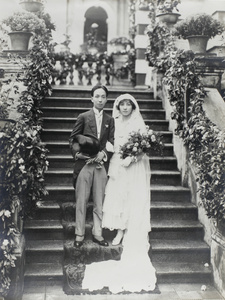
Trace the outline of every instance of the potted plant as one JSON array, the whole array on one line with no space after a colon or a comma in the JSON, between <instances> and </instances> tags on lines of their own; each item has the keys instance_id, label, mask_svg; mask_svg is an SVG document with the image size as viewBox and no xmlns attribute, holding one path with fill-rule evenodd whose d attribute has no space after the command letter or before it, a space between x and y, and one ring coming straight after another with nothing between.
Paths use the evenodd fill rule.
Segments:
<instances>
[{"instance_id":1,"label":"potted plant","mask_svg":"<svg viewBox=\"0 0 225 300\"><path fill-rule=\"evenodd\" d=\"M14 14L6 18L2 21L2 27L5 32L9 35L11 42L11 46L12 50L21 51L27 51L30 39L33 33L40 32L38 31L44 30L45 26L45 24L43 20L37 17L34 13L28 12L15 12Z\"/></svg>"},{"instance_id":2,"label":"potted plant","mask_svg":"<svg viewBox=\"0 0 225 300\"><path fill-rule=\"evenodd\" d=\"M44 2L44 0L20 0L20 2L19 2L22 8L30 12L36 12L41 10L43 6Z\"/></svg>"},{"instance_id":3,"label":"potted plant","mask_svg":"<svg viewBox=\"0 0 225 300\"><path fill-rule=\"evenodd\" d=\"M197 14L186 18L178 23L175 27L175 34L180 38L187 39L189 43L190 49L195 53L206 53L207 44L209 39L214 37L223 33L224 29L224 25L219 21L215 19L210 15L204 14Z\"/></svg>"},{"instance_id":4,"label":"potted plant","mask_svg":"<svg viewBox=\"0 0 225 300\"><path fill-rule=\"evenodd\" d=\"M128 46L131 46L132 45L132 41L126 37L117 37L119 38L114 38L108 43L111 48L112 51L108 51L111 52L123 52L121 51L125 52L127 50Z\"/></svg>"},{"instance_id":5,"label":"potted plant","mask_svg":"<svg viewBox=\"0 0 225 300\"><path fill-rule=\"evenodd\" d=\"M147 10L148 12L149 8L149 0L139 0L138 2L138 6L139 10Z\"/></svg>"},{"instance_id":6,"label":"potted plant","mask_svg":"<svg viewBox=\"0 0 225 300\"><path fill-rule=\"evenodd\" d=\"M178 12L177 14L178 10L177 6L181 1L179 0L158 0L157 3L157 11L156 16L160 22L161 21L164 22L168 24L174 24L177 22L180 15Z\"/></svg>"}]
</instances>

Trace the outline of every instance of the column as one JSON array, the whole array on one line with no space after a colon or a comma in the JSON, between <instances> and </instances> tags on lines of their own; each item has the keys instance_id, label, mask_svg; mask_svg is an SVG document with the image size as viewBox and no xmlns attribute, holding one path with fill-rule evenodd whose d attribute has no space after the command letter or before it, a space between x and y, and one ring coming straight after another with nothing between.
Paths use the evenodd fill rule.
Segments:
<instances>
[{"instance_id":1,"label":"column","mask_svg":"<svg viewBox=\"0 0 225 300\"><path fill-rule=\"evenodd\" d=\"M149 12L148 10L142 10L137 7L137 10L135 16L136 34L135 38L136 60L135 64L136 82L136 88L144 88L145 86L145 79L148 66L148 62L145 59L145 54L146 48L148 44L148 38L145 32L146 27L150 24L150 20L148 16Z\"/></svg>"}]
</instances>

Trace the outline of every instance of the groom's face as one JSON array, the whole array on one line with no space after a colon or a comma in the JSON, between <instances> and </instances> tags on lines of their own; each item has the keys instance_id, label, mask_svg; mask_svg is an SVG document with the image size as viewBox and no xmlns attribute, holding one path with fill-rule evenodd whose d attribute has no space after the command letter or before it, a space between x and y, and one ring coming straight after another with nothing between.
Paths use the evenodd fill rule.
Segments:
<instances>
[{"instance_id":1,"label":"groom's face","mask_svg":"<svg viewBox=\"0 0 225 300\"><path fill-rule=\"evenodd\" d=\"M92 103L93 101L93 105L97 110L101 111L104 107L107 101L107 99L106 92L101 88L95 90L91 99Z\"/></svg>"}]
</instances>

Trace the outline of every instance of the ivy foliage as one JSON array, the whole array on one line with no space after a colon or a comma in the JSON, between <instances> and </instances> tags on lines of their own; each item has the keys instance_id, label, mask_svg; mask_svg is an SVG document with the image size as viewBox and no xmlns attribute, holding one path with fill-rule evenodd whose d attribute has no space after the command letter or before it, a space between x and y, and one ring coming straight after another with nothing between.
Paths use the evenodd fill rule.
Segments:
<instances>
[{"instance_id":1,"label":"ivy foliage","mask_svg":"<svg viewBox=\"0 0 225 300\"><path fill-rule=\"evenodd\" d=\"M17 245L17 237L20 233L17 222L15 220L16 209L19 209L21 218L24 218L32 212L36 206L37 201L41 200L47 193L44 181L44 173L48 167L47 154L47 150L41 139L42 126L41 117L41 105L43 100L46 96L51 94L51 78L53 67L53 62L51 40L51 32L54 27L48 14L41 12L33 15L35 19L39 18L45 25L33 31L33 46L26 58L22 60L18 57L18 59L22 65L21 70L17 75L15 81L17 83L23 84L24 88L18 91L17 85L14 86L15 93L19 94L17 110L20 116L15 122L5 125L0 131L0 157L1 161L0 168L1 183L0 188L0 199L1 197L0 209L0 295L6 296L9 290L11 281L10 277L11 273L11 268L15 266L16 257L14 254L14 250ZM6 80L3 85L10 84ZM4 111L6 117L9 115ZM2 95L7 97L7 94Z\"/></svg>"},{"instance_id":2,"label":"ivy foliage","mask_svg":"<svg viewBox=\"0 0 225 300\"><path fill-rule=\"evenodd\" d=\"M200 78L202 78L197 70L198 63L194 54L192 51L186 51L179 49L175 46L173 32L163 24L159 23L148 27L149 45L146 51L146 57L150 65L157 69L158 71L163 72L163 82L167 85L170 104L174 108L171 114L171 118L176 121L177 126L175 132L183 140L189 151L189 156L190 162L196 166L196 174L201 202L205 209L207 216L216 220L216 221L225 220L225 138L224 134L207 116L203 108L204 99L207 93ZM161 42L158 37L164 42Z\"/></svg>"}]
</instances>

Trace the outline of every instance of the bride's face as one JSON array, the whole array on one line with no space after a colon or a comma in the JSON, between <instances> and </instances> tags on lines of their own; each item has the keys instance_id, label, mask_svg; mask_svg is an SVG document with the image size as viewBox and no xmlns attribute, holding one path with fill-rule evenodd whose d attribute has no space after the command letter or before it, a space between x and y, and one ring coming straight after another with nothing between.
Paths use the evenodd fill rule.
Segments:
<instances>
[{"instance_id":1,"label":"bride's face","mask_svg":"<svg viewBox=\"0 0 225 300\"><path fill-rule=\"evenodd\" d=\"M133 106L130 100L122 100L119 105L119 109L122 115L122 116L127 117L132 113L133 107Z\"/></svg>"}]
</instances>

